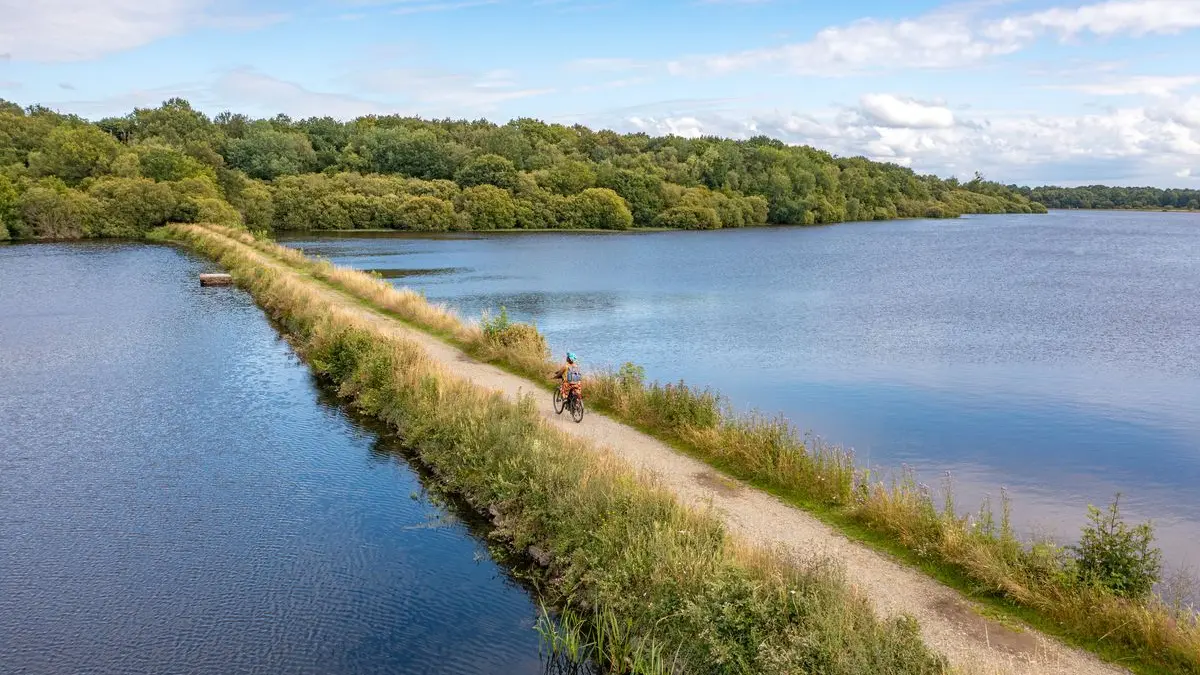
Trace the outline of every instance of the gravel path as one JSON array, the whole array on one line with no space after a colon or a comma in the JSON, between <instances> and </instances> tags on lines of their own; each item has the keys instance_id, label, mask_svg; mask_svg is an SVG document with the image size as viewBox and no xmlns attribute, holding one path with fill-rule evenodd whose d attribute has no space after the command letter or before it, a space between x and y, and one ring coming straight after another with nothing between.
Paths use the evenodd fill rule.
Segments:
<instances>
[{"instance_id":1,"label":"gravel path","mask_svg":"<svg viewBox=\"0 0 1200 675\"><path fill-rule=\"evenodd\" d=\"M568 415L554 415L550 394L530 381L490 365L479 363L446 342L365 307L348 295L313 282L337 309L370 321L379 331L415 342L449 370L479 386L500 392L511 400L529 392L545 404L539 406L546 422L572 435L582 437L626 460L630 465L652 473L685 504L714 509L733 534L758 545L783 548L799 555L828 555L844 564L848 581L870 599L879 615L890 616L906 613L918 619L926 643L947 656L958 671L981 674L1038 673L1073 675L1129 672L1102 662L1089 653L1068 647L1032 629L1014 630L980 615L962 594L915 570L846 537L809 514L727 476L649 436L602 415L588 411L582 423L575 424ZM266 266L277 267L312 281L289 267L255 252Z\"/></svg>"}]
</instances>

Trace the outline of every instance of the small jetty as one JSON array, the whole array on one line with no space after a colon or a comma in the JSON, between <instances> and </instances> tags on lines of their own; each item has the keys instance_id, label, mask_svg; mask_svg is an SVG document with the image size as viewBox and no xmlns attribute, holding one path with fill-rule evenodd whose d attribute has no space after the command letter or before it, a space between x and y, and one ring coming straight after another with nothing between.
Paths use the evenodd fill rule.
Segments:
<instances>
[{"instance_id":1,"label":"small jetty","mask_svg":"<svg viewBox=\"0 0 1200 675\"><path fill-rule=\"evenodd\" d=\"M219 273L203 273L199 275L200 286L227 286L232 285L233 281L231 274Z\"/></svg>"}]
</instances>

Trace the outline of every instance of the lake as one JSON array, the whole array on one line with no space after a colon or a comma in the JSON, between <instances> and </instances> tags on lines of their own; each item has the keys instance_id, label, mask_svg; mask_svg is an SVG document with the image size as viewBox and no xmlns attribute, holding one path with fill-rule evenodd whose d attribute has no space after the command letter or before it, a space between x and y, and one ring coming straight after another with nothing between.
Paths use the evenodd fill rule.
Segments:
<instances>
[{"instance_id":1,"label":"lake","mask_svg":"<svg viewBox=\"0 0 1200 675\"><path fill-rule=\"evenodd\" d=\"M429 236L379 234L293 235L285 243L350 267L378 270L398 285L412 286L472 317L504 305L513 317L537 323L558 353L571 348L592 368L639 362L650 377L713 386L740 408L782 414L825 440L853 448L861 463L896 468L909 465L935 487L948 476L964 509L1008 491L1020 531L1074 539L1088 503L1107 504L1118 491L1130 519L1152 518L1168 561L1175 566L1200 564L1200 325L1200 214L1059 211L1043 216L1002 216L700 232L452 234Z\"/></svg>"},{"instance_id":2,"label":"lake","mask_svg":"<svg viewBox=\"0 0 1200 675\"><path fill-rule=\"evenodd\" d=\"M313 379L246 294L233 288L199 288L196 274L213 266L172 248L139 244L0 245L0 611L0 672L26 674L225 673L543 673L534 624L539 612L530 595L490 558L479 524L426 491L397 439L349 416Z\"/></svg>"}]
</instances>

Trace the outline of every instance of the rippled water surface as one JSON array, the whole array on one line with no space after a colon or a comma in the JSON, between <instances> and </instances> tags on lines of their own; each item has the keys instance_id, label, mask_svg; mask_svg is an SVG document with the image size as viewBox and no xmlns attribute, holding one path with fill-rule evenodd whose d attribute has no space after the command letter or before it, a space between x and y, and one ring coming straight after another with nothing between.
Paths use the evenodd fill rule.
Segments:
<instances>
[{"instance_id":1,"label":"rippled water surface","mask_svg":"<svg viewBox=\"0 0 1200 675\"><path fill-rule=\"evenodd\" d=\"M426 498L420 482L391 440L356 422L320 391L246 294L231 288L199 288L195 277L208 266L171 248L135 244L0 245L0 672L6 673L541 673L530 597L495 565L470 527Z\"/></svg>"},{"instance_id":2,"label":"rippled water surface","mask_svg":"<svg viewBox=\"0 0 1200 675\"><path fill-rule=\"evenodd\" d=\"M781 413L830 441L854 447L861 461L893 467L912 463L933 484L948 470L962 503L973 504L1007 486L1021 527L1073 538L1088 502L1105 503L1120 490L1130 516L1154 519L1170 561L1200 565L1200 329L1200 215L1057 211L1047 216L976 216L958 220L849 224L827 227L660 233L298 237L287 243L354 267L379 270L397 284L411 285L472 315L503 305L516 317L535 320L557 350L574 349L588 365L611 365L630 360L643 364L651 377L713 385L741 407Z\"/></svg>"}]
</instances>

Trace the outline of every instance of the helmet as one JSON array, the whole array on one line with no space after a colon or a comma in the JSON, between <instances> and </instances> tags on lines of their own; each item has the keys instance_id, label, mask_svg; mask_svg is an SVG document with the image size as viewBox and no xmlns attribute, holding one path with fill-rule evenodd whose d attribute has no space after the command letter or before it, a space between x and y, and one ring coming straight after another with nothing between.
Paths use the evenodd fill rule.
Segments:
<instances>
[{"instance_id":1,"label":"helmet","mask_svg":"<svg viewBox=\"0 0 1200 675\"><path fill-rule=\"evenodd\" d=\"M568 361L574 363L577 359L577 358L574 352L567 352L566 357Z\"/></svg>"}]
</instances>

